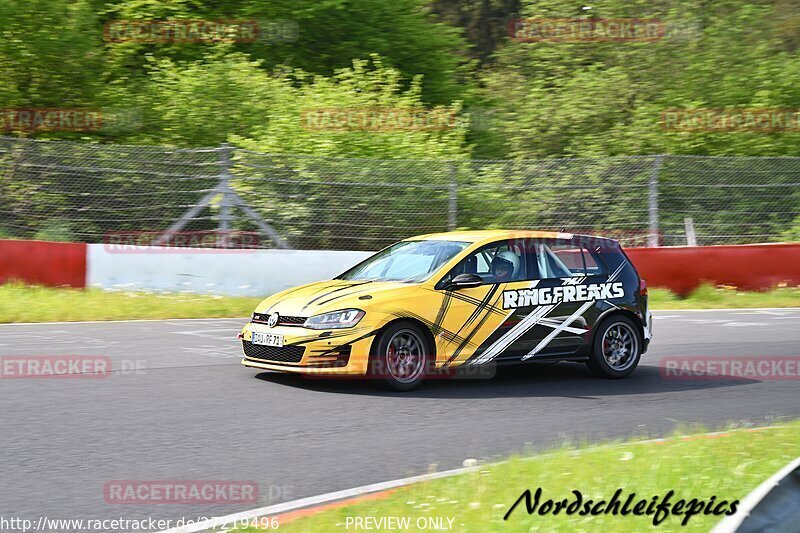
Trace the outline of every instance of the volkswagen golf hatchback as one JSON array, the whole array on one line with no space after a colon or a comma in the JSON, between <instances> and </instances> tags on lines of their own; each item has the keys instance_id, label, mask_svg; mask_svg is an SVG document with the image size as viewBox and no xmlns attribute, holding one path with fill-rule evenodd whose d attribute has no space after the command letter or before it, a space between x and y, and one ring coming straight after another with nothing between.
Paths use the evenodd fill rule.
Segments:
<instances>
[{"instance_id":1,"label":"volkswagen golf hatchback","mask_svg":"<svg viewBox=\"0 0 800 533\"><path fill-rule=\"evenodd\" d=\"M647 288L616 240L557 232L525 231L469 231L426 235L410 238L385 248L334 279L288 289L262 300L240 334L245 366L282 372L373 377L398 390L411 390L428 376L466 365L501 365L561 361L584 362L599 375L618 379L633 373L652 336L652 320L648 309Z\"/></svg>"}]
</instances>

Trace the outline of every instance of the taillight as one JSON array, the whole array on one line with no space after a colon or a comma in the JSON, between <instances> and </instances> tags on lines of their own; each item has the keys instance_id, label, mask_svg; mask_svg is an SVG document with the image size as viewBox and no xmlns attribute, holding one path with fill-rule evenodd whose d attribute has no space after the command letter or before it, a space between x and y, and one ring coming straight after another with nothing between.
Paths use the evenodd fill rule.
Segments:
<instances>
[{"instance_id":1,"label":"taillight","mask_svg":"<svg viewBox=\"0 0 800 533\"><path fill-rule=\"evenodd\" d=\"M642 278L640 278L639 291L639 295L642 296L646 296L648 295L648 291L646 281Z\"/></svg>"}]
</instances>

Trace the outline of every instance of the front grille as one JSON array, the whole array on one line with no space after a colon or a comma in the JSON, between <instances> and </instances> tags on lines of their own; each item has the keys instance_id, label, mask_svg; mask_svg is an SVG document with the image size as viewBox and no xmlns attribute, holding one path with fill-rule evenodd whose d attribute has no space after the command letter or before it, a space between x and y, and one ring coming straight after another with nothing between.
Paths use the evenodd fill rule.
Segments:
<instances>
[{"instance_id":1,"label":"front grille","mask_svg":"<svg viewBox=\"0 0 800 533\"><path fill-rule=\"evenodd\" d=\"M281 325L302 325L306 321L306 317L292 316L280 316L278 323Z\"/></svg>"},{"instance_id":2,"label":"front grille","mask_svg":"<svg viewBox=\"0 0 800 533\"><path fill-rule=\"evenodd\" d=\"M292 316L287 316L279 315L278 325L289 326L302 326L307 318L308 317ZM252 320L254 322L267 324L269 318L269 314L253 313Z\"/></svg>"},{"instance_id":3,"label":"front grille","mask_svg":"<svg viewBox=\"0 0 800 533\"><path fill-rule=\"evenodd\" d=\"M249 358L282 363L299 363L304 355L305 347L301 346L295 346L275 347L259 345L253 345L250 341L242 340L245 355Z\"/></svg>"}]
</instances>

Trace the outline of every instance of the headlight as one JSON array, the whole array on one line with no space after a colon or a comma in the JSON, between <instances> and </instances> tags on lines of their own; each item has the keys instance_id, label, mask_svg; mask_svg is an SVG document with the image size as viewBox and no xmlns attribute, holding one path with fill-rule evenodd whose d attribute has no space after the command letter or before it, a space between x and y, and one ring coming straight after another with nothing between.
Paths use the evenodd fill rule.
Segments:
<instances>
[{"instance_id":1,"label":"headlight","mask_svg":"<svg viewBox=\"0 0 800 533\"><path fill-rule=\"evenodd\" d=\"M326 313L310 317L304 322L304 327L312 329L334 329L349 328L354 326L362 319L365 314L364 310L354 309L343 310Z\"/></svg>"}]
</instances>

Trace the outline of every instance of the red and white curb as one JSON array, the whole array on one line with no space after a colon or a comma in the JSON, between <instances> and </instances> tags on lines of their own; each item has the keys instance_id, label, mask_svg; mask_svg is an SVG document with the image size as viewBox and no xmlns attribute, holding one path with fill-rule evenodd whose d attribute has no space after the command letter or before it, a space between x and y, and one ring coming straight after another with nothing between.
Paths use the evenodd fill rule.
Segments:
<instances>
[{"instance_id":1,"label":"red and white curb","mask_svg":"<svg viewBox=\"0 0 800 533\"><path fill-rule=\"evenodd\" d=\"M192 533L217 528L230 527L234 524L245 524L261 517L281 517L294 519L324 511L333 508L366 500L389 496L396 489L409 485L479 471L482 467L473 459L466 459L464 467L440 472L426 474L351 488L232 514L162 531L162 533ZM779 428L780 426L745 427L703 434L666 437L607 444L569 451L574 455L579 455L588 451L646 444L664 444L668 442L721 438L740 431L757 432ZM543 460L562 451L554 451L531 457L527 460ZM722 529L714 533L728 533L736 529ZM507 461L498 461L490 464L497 465ZM764 485L770 483L771 478Z\"/></svg>"},{"instance_id":2,"label":"red and white curb","mask_svg":"<svg viewBox=\"0 0 800 533\"><path fill-rule=\"evenodd\" d=\"M421 475L367 485L305 498L215 518L200 522L166 530L161 533L192 533L220 527L227 527L237 523L243 524L247 521L251 521L259 517L266 516L272 517L304 509L317 509L322 506L336 502L341 505L347 503L348 500L365 497L412 484L444 478L475 471L480 467L471 466L446 471Z\"/></svg>"}]
</instances>

